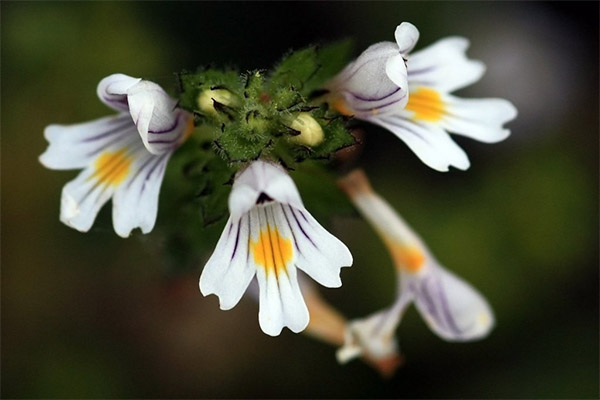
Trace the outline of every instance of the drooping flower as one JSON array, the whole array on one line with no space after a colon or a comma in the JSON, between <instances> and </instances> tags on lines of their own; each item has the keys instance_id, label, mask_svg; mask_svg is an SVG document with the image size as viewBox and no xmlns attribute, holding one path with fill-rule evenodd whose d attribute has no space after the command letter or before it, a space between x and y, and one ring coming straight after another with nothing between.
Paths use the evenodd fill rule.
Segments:
<instances>
[{"instance_id":1,"label":"drooping flower","mask_svg":"<svg viewBox=\"0 0 600 400\"><path fill-rule=\"evenodd\" d=\"M508 100L494 98L476 99L461 99L449 93L478 81L484 73L485 67L483 63L468 59L465 53L469 45L468 39L458 37L445 38L424 49L408 56L418 37L405 21L396 30L396 42L410 44L402 55L406 60L406 66L399 62L386 62L385 58L372 58L369 69L382 71L384 66L389 76L407 74L408 90L402 102L385 102L386 98L379 99L380 103L373 103L374 107L365 107L355 102L354 98L370 98L372 93L387 93L389 84L380 74L374 73L356 62L369 55L371 48L389 46L393 43L384 42L372 46L338 75L327 87L330 91L328 102L341 113L376 124L389 130L406 143L409 148L427 165L439 171L446 171L452 166L464 170L471 166L467 155L451 138L448 132L465 136L482 142L493 143L501 141L509 136L510 130L503 128L504 124L516 117L517 111ZM344 77L354 70L355 79L345 84Z\"/></svg>"},{"instance_id":2,"label":"drooping flower","mask_svg":"<svg viewBox=\"0 0 600 400\"><path fill-rule=\"evenodd\" d=\"M392 208L389 204L373 191L364 173L358 170L339 180L341 186L348 194L356 207L377 232L390 252L396 268L398 279L398 288L397 299L391 307L361 320L350 322L345 345L337 355L342 362L364 353L372 357L387 358L397 353L395 331L407 307L413 303L432 331L442 338L449 341L469 341L485 337L493 327L494 321L492 310L483 296L469 284L442 266L433 256L421 239Z\"/></svg>"},{"instance_id":3,"label":"drooping flower","mask_svg":"<svg viewBox=\"0 0 600 400\"><path fill-rule=\"evenodd\" d=\"M167 163L172 153L189 135L193 128L193 119L189 113L176 107L176 102L158 84L121 74L113 74L103 79L98 85L97 93L100 100L120 114L84 123L71 125L50 125L45 128L44 134L49 146L39 159L42 164L48 168L58 170L84 169L77 177L64 186L61 200L60 221L84 233L90 229L100 209L109 199L113 200L112 218L115 231L119 236L126 237L138 226L145 234L152 230L156 221L159 191Z\"/></svg>"},{"instance_id":4,"label":"drooping flower","mask_svg":"<svg viewBox=\"0 0 600 400\"><path fill-rule=\"evenodd\" d=\"M237 304L256 274L259 287L259 324L265 333L276 337L285 325L294 332L299 332L306 328L309 321L309 314L298 284L296 268L301 269L324 287L341 287L340 268L352 265L352 257L346 246L338 239L325 230L305 209L297 189L290 176L280 167L265 161L255 161L236 177L229 200L230 217L212 255L206 264L200 278L200 289L203 295L216 294L219 298L221 310L229 310Z\"/></svg>"}]
</instances>

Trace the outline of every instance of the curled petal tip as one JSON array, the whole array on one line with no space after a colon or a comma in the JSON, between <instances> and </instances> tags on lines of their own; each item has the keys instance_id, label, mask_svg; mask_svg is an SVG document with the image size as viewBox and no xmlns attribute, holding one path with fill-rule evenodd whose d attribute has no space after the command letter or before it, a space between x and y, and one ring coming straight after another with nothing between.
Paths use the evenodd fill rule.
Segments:
<instances>
[{"instance_id":1,"label":"curled petal tip","mask_svg":"<svg viewBox=\"0 0 600 400\"><path fill-rule=\"evenodd\" d=\"M403 22L396 28L395 33L395 38L399 48L400 53L404 55L411 51L414 47L419 39L419 32L417 28L412 24L408 22Z\"/></svg>"}]
</instances>

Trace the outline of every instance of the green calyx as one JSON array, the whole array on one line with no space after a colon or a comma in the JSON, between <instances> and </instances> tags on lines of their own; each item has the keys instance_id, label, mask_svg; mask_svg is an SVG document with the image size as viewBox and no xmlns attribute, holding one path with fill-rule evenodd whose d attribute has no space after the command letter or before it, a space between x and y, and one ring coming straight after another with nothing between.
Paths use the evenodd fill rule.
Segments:
<instances>
[{"instance_id":1,"label":"green calyx","mask_svg":"<svg viewBox=\"0 0 600 400\"><path fill-rule=\"evenodd\" d=\"M355 140L345 127L345 119L317 97L318 90L344 66L350 49L348 42L339 42L322 48L313 46L287 54L272 71L256 70L241 74L234 70L219 70L212 68L203 68L193 73L185 72L178 74L180 94L179 106L193 113L195 117L195 125L210 131L214 150L230 165L242 164L260 158L277 159L290 166L308 159L329 159L336 151L354 144Z\"/></svg>"}]
</instances>

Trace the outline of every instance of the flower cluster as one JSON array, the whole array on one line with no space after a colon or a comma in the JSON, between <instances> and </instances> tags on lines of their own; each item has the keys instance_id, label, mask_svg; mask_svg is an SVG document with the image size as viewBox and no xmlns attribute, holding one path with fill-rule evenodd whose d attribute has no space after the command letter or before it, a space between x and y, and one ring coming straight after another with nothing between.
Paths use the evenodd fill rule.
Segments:
<instances>
[{"instance_id":1,"label":"flower cluster","mask_svg":"<svg viewBox=\"0 0 600 400\"><path fill-rule=\"evenodd\" d=\"M157 219L159 194L168 161L185 142L194 142L201 134L209 137L209 146L190 147L195 157L203 160L206 150L218 158L217 170L234 178L228 194L229 217L213 252L204 266L199 284L202 295L216 294L224 311L236 306L250 285L258 286L259 324L264 333L277 337L285 326L295 333L302 331L341 347L337 354L341 363L359 355L384 373L389 373L401 362L394 334L406 308L413 302L431 329L446 341L468 341L486 336L494 324L491 308L479 292L439 264L422 241L384 199L372 190L363 172L355 171L337 181L361 215L374 227L390 252L398 277L398 297L390 307L361 320L348 321L321 298L309 277L325 287L341 287L340 268L353 265L353 258L347 246L329 232L307 211L289 171L301 167L306 160L335 160L339 150L357 143L347 125L352 118L381 126L400 138L428 167L445 172L451 166L464 170L470 166L466 153L451 139L449 132L490 143L504 140L510 133L503 125L517 116L515 108L504 99L462 99L449 94L478 80L484 72L483 63L466 58L467 39L456 37L445 38L424 49L412 53L420 34L412 24L404 22L395 30L395 42L376 43L368 48L355 60L344 66L345 44L309 48L289 54L271 72L255 71L244 73L206 68L178 74L179 92L176 98L169 96L158 84L118 73L100 80L97 91L100 100L119 114L76 125L49 125L44 132L49 146L39 159L49 169L82 169L82 173L63 187L60 210L60 221L82 232L89 231L101 207L112 197L114 229L119 236L128 237L136 227L149 234ZM219 202L224 185L213 185L202 193ZM212 171L205 166L203 170L210 181Z\"/></svg>"}]
</instances>

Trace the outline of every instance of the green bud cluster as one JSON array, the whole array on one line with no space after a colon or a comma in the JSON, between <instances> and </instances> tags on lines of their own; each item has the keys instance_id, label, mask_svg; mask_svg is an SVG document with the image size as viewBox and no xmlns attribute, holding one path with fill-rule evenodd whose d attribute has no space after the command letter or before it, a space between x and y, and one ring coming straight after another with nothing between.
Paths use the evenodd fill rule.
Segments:
<instances>
[{"instance_id":1,"label":"green bud cluster","mask_svg":"<svg viewBox=\"0 0 600 400\"><path fill-rule=\"evenodd\" d=\"M222 230L222 225L229 212L227 202L236 171L247 162L260 158L267 158L294 169L294 181L302 191L304 201L309 204L314 216L323 219L334 211L338 213L350 213L354 210L341 191L336 190L330 173L309 160L329 160L337 150L354 144L355 140L347 130L345 118L329 108L319 95L326 82L345 66L350 54L349 42L340 42L324 47L313 46L296 52L290 52L271 70L259 70L242 73L233 69L201 68L196 71L178 74L179 107L193 113L196 127L193 133L174 154L167 169L161 193L160 212L169 223L163 226L165 251L171 255L173 272L197 267L198 258L211 251Z\"/></svg>"},{"instance_id":2,"label":"green bud cluster","mask_svg":"<svg viewBox=\"0 0 600 400\"><path fill-rule=\"evenodd\" d=\"M178 73L180 93L179 106L193 113L195 117L195 124L211 131L214 150L230 165L239 165L260 158L278 159L285 165L294 165L308 159L329 159L337 151L356 142L346 128L344 117L332 110L318 97L319 89L345 64L350 45L346 42L340 42L323 48L313 46L287 55L270 71L258 70L241 73L235 70L220 70L213 68L202 68L195 72Z\"/></svg>"}]
</instances>

